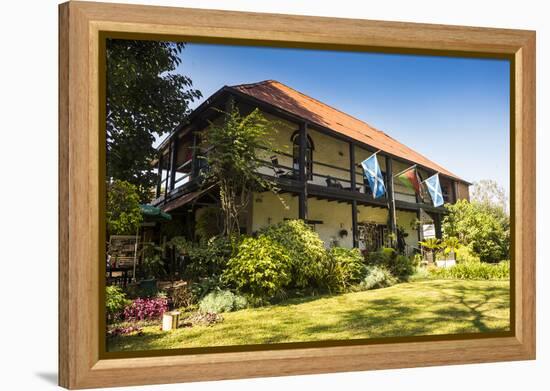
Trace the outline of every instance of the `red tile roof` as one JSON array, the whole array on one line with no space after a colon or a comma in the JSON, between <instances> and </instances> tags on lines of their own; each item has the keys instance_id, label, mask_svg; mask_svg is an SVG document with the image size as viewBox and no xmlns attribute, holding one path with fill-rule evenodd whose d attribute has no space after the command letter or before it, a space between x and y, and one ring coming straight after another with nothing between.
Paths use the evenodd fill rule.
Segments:
<instances>
[{"instance_id":1,"label":"red tile roof","mask_svg":"<svg viewBox=\"0 0 550 391\"><path fill-rule=\"evenodd\" d=\"M258 83L237 85L230 87L236 90L304 119L312 123L349 137L395 156L408 160L456 179L464 180L383 132L362 121L274 80L267 80Z\"/></svg>"}]
</instances>

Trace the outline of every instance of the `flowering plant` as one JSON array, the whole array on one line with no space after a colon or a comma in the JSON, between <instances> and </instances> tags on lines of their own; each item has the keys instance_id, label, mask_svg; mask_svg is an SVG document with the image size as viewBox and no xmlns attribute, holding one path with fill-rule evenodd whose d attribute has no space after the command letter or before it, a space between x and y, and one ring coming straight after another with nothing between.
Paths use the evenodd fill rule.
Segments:
<instances>
[{"instance_id":1,"label":"flowering plant","mask_svg":"<svg viewBox=\"0 0 550 391\"><path fill-rule=\"evenodd\" d=\"M168 310L168 300L164 297L159 297L155 298L140 298L133 300L131 304L124 309L124 319L128 321L159 319L164 312Z\"/></svg>"}]
</instances>

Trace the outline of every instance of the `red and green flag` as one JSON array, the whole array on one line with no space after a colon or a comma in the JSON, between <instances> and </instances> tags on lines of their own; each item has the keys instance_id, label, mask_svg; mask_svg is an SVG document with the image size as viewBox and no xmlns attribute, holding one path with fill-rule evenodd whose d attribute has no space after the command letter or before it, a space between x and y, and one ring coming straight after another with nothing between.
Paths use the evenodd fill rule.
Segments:
<instances>
[{"instance_id":1,"label":"red and green flag","mask_svg":"<svg viewBox=\"0 0 550 391\"><path fill-rule=\"evenodd\" d=\"M421 197L423 197L423 193L420 178L418 174L415 166L412 167L404 171L397 175L397 179L405 186L412 190Z\"/></svg>"}]
</instances>

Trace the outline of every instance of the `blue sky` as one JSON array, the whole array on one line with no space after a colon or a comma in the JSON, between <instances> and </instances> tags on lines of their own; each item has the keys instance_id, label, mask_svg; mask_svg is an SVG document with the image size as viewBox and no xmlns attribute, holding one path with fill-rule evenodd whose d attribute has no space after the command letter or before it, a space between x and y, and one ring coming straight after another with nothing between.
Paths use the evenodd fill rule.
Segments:
<instances>
[{"instance_id":1,"label":"blue sky","mask_svg":"<svg viewBox=\"0 0 550 391\"><path fill-rule=\"evenodd\" d=\"M223 86L255 82L268 79L274 79L352 115L383 131L465 179L472 182L482 179L494 179L509 192L509 62L505 60L461 58L347 52L201 44L189 43L182 54L182 63L177 70L191 78L194 84L203 94L203 100ZM202 100L193 104L195 108Z\"/></svg>"}]
</instances>

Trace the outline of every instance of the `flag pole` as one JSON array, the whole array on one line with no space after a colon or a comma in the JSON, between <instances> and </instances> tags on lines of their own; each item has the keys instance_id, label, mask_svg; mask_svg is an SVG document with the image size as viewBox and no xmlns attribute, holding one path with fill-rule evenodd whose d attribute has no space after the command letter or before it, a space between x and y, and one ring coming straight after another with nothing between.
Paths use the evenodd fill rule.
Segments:
<instances>
[{"instance_id":1,"label":"flag pole","mask_svg":"<svg viewBox=\"0 0 550 391\"><path fill-rule=\"evenodd\" d=\"M396 177L416 167L417 165L418 164L414 164L414 165L406 169L401 171L398 173L393 176Z\"/></svg>"}]
</instances>

